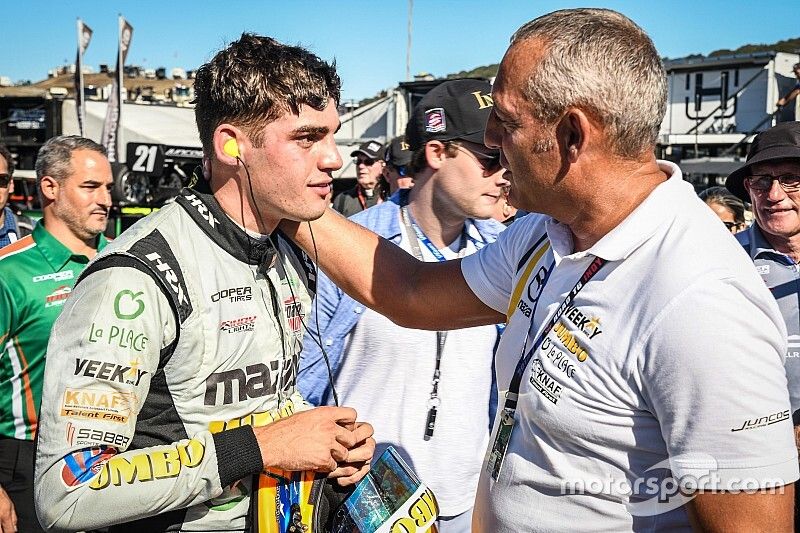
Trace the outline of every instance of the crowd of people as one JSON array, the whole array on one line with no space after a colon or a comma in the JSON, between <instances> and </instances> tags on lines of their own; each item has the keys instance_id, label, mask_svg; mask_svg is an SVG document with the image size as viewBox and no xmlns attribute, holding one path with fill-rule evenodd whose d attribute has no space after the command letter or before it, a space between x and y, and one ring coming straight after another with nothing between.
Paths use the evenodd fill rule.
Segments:
<instances>
[{"instance_id":1,"label":"crowd of people","mask_svg":"<svg viewBox=\"0 0 800 533\"><path fill-rule=\"evenodd\" d=\"M798 460L795 438L800 419L800 122L782 123L757 135L742 166L699 198L677 165L653 156L666 105L666 78L661 60L648 34L622 14L606 9L572 9L552 12L525 24L513 35L494 82L450 79L433 88L411 112L405 134L385 144L370 139L353 150L357 185L332 198L332 173L343 166L335 141L341 83L335 68L304 48L245 33L196 71L196 114L207 191L184 188L175 200L108 242L105 237L113 175L103 146L75 135L50 138L38 153L35 174L43 215L36 225L5 205L13 186L14 158L0 147L0 371L0 531L328 531L334 515L382 451L392 445L437 497L436 527L439 532L600 531L793 531Z\"/></svg>"}]
</instances>

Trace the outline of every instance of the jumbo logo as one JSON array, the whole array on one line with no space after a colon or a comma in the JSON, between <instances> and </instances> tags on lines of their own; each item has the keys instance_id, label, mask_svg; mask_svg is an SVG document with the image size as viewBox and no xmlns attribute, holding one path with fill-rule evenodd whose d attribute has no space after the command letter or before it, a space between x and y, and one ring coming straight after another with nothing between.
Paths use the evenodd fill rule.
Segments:
<instances>
[{"instance_id":1,"label":"jumbo logo","mask_svg":"<svg viewBox=\"0 0 800 533\"><path fill-rule=\"evenodd\" d=\"M121 486L123 482L127 484L177 477L183 468L193 468L199 465L203 460L205 448L200 441L192 439L185 443L173 448L152 451L133 455L129 457L116 456L103 463L98 475L90 482L89 487L94 490L101 490L111 485Z\"/></svg>"},{"instance_id":2,"label":"jumbo logo","mask_svg":"<svg viewBox=\"0 0 800 533\"><path fill-rule=\"evenodd\" d=\"M584 348L580 344L569 330L566 325L559 321L553 329L553 331L564 346L566 350L575 355L579 362L584 362L589 356L589 352Z\"/></svg>"},{"instance_id":3,"label":"jumbo logo","mask_svg":"<svg viewBox=\"0 0 800 533\"><path fill-rule=\"evenodd\" d=\"M439 509L433 492L427 487L410 506L405 516L398 518L391 526L390 533L414 533L418 531L426 532L438 516Z\"/></svg>"}]
</instances>

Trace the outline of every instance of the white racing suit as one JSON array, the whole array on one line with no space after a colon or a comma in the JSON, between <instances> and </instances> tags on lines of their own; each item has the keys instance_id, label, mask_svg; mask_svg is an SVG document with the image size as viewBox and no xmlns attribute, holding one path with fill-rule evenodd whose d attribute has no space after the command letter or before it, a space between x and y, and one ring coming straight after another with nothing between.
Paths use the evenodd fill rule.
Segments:
<instances>
[{"instance_id":1,"label":"white racing suit","mask_svg":"<svg viewBox=\"0 0 800 533\"><path fill-rule=\"evenodd\" d=\"M309 312L315 272L304 253L276 232L277 252L268 241L254 240L228 218L213 198L185 188L174 202L137 223L107 247L81 276L53 329L48 348L38 440L35 493L38 517L45 528L76 531L118 524L110 531L253 531L251 496L263 464L252 428L307 407L294 387L304 316ZM271 500L269 510L279 521L290 512L291 502L276 494L259 496Z\"/></svg>"}]
</instances>

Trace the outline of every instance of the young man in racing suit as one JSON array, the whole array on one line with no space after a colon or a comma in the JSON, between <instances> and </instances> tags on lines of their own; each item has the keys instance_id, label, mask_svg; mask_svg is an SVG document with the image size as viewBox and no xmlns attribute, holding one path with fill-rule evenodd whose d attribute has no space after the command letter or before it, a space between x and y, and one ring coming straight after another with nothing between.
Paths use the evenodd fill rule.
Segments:
<instances>
[{"instance_id":1,"label":"young man in racing suit","mask_svg":"<svg viewBox=\"0 0 800 533\"><path fill-rule=\"evenodd\" d=\"M311 526L323 505L313 505L320 485L312 480L326 474L350 485L365 475L374 449L371 425L357 422L355 410L339 407L309 409L295 389L296 366L315 278L306 257L274 230L281 219L311 220L324 213L332 172L343 165L332 136L338 127L339 78L332 67L302 48L285 46L269 38L246 34L199 69L195 83L197 123L204 149L204 174L213 193L209 196L186 188L173 203L129 229L86 269L55 327L48 350L36 467L36 496L38 517L46 528L77 530L112 526L111 531L284 531Z\"/></svg>"}]
</instances>

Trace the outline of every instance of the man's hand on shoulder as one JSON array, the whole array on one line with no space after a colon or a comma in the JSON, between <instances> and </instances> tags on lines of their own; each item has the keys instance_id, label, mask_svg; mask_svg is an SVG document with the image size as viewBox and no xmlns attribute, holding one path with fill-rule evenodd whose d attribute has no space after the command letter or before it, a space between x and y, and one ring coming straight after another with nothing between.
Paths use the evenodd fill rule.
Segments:
<instances>
[{"instance_id":1,"label":"man's hand on shoulder","mask_svg":"<svg viewBox=\"0 0 800 533\"><path fill-rule=\"evenodd\" d=\"M0 533L13 533L17 531L17 517L13 503L10 498L2 487L0 487Z\"/></svg>"},{"instance_id":2,"label":"man's hand on shoulder","mask_svg":"<svg viewBox=\"0 0 800 533\"><path fill-rule=\"evenodd\" d=\"M301 412L254 430L260 448L265 469L276 469L292 471L313 470L330 474L331 477L336 477L342 485L353 483L361 479L366 473L375 448L372 426L366 423L357 423L355 409L343 407L320 407Z\"/></svg>"}]
</instances>

